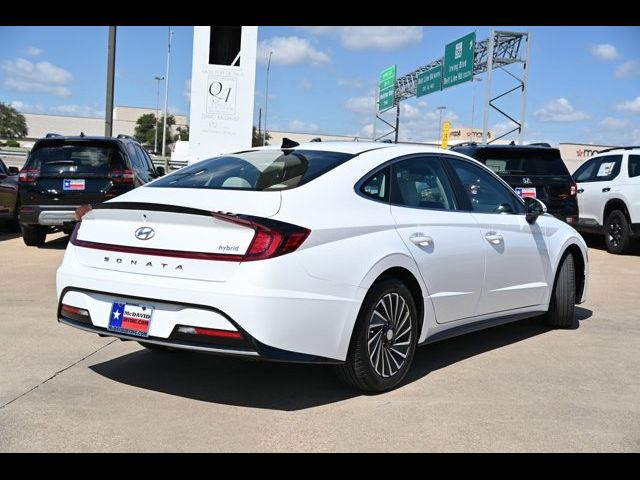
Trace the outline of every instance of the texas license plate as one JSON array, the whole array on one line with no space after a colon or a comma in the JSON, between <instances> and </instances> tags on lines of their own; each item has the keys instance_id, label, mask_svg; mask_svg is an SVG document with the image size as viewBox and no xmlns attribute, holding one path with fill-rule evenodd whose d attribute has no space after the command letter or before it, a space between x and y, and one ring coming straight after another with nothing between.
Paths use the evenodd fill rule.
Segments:
<instances>
[{"instance_id":1,"label":"texas license plate","mask_svg":"<svg viewBox=\"0 0 640 480\"><path fill-rule=\"evenodd\" d=\"M515 191L521 198L526 198L528 197L532 198L536 198L536 187L517 187L516 186Z\"/></svg>"},{"instance_id":2,"label":"texas license plate","mask_svg":"<svg viewBox=\"0 0 640 480\"><path fill-rule=\"evenodd\" d=\"M149 328L154 307L150 306L127 303L123 303L113 302L108 324L108 330L120 333L142 337L148 337Z\"/></svg>"},{"instance_id":3,"label":"texas license plate","mask_svg":"<svg viewBox=\"0 0 640 480\"><path fill-rule=\"evenodd\" d=\"M64 179L63 182L63 190L68 191L78 190L81 191L85 190L85 179Z\"/></svg>"}]
</instances>

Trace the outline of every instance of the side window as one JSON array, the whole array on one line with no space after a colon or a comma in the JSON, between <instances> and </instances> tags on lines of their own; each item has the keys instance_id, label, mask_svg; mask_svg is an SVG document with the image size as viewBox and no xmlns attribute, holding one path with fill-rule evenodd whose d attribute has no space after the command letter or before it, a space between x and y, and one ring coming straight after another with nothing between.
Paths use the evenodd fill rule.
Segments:
<instances>
[{"instance_id":1,"label":"side window","mask_svg":"<svg viewBox=\"0 0 640 480\"><path fill-rule=\"evenodd\" d=\"M628 160L628 174L630 178L640 176L640 155L629 155Z\"/></svg>"},{"instance_id":2,"label":"side window","mask_svg":"<svg viewBox=\"0 0 640 480\"><path fill-rule=\"evenodd\" d=\"M390 167L386 167L369 177L361 186L359 190L366 197L381 201L388 201L389 197L389 177Z\"/></svg>"},{"instance_id":3,"label":"side window","mask_svg":"<svg viewBox=\"0 0 640 480\"><path fill-rule=\"evenodd\" d=\"M409 207L446 210L453 210L457 208L454 198L453 190L446 173L439 159L435 157L415 157L397 162L393 165L391 203Z\"/></svg>"},{"instance_id":4,"label":"side window","mask_svg":"<svg viewBox=\"0 0 640 480\"><path fill-rule=\"evenodd\" d=\"M578 183L582 183L591 181L594 174L596 165L599 163L597 159L591 159L586 162L582 165L574 172L573 177L574 181Z\"/></svg>"},{"instance_id":5,"label":"side window","mask_svg":"<svg viewBox=\"0 0 640 480\"><path fill-rule=\"evenodd\" d=\"M134 144L132 143L128 143L126 148L128 153L134 169L140 171L147 170L143 163L142 159Z\"/></svg>"},{"instance_id":6,"label":"side window","mask_svg":"<svg viewBox=\"0 0 640 480\"><path fill-rule=\"evenodd\" d=\"M147 153L141 146L137 145L136 144L136 148L140 157L143 161L144 169L154 174L155 170L155 169L151 160Z\"/></svg>"},{"instance_id":7,"label":"side window","mask_svg":"<svg viewBox=\"0 0 640 480\"><path fill-rule=\"evenodd\" d=\"M595 174L592 178L592 181L610 181L617 177L620 171L622 155L610 155L606 156L600 157L595 169Z\"/></svg>"},{"instance_id":8,"label":"side window","mask_svg":"<svg viewBox=\"0 0 640 480\"><path fill-rule=\"evenodd\" d=\"M464 191L471 205L473 211L480 213L524 213L524 208L520 202L515 198L515 194L506 187L490 174L481 168L463 160L453 159L448 159L462 185Z\"/></svg>"}]
</instances>

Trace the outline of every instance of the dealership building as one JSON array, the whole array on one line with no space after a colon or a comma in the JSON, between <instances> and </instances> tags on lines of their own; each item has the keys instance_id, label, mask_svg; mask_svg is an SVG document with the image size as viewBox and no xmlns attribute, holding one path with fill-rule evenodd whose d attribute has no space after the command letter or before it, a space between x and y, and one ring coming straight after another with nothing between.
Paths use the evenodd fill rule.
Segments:
<instances>
[{"instance_id":1,"label":"dealership building","mask_svg":"<svg viewBox=\"0 0 640 480\"><path fill-rule=\"evenodd\" d=\"M32 113L23 113L28 129L28 137L19 140L22 147L30 148L37 139L45 137L47 133L54 133L71 136L80 135L81 132L88 136L103 136L105 132L105 120L102 116L98 118ZM138 118L145 114L156 114L156 110L152 108L147 108L123 106L116 106L113 111L113 135L123 134L133 136ZM172 128L172 133L176 133L178 127L185 127L189 124L186 115L173 115L176 123Z\"/></svg>"}]
</instances>

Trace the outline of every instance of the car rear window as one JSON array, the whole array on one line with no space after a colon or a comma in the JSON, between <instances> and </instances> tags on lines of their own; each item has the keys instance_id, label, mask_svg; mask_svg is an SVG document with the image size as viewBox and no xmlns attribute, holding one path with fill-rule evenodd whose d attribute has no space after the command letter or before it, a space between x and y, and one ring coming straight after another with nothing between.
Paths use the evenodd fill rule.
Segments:
<instances>
[{"instance_id":1,"label":"car rear window","mask_svg":"<svg viewBox=\"0 0 640 480\"><path fill-rule=\"evenodd\" d=\"M497 149L486 149L478 152L476 159L480 161L496 173L500 175L531 175L568 176L569 173L566 166L562 160L559 151L555 149L529 149L525 150L511 149L502 151Z\"/></svg>"},{"instance_id":2,"label":"car rear window","mask_svg":"<svg viewBox=\"0 0 640 480\"><path fill-rule=\"evenodd\" d=\"M149 187L199 188L212 189L247 190L255 191L291 189L307 183L352 158L354 155L337 152L302 150L259 150L244 152L212 158L181 169L153 183Z\"/></svg>"},{"instance_id":3,"label":"car rear window","mask_svg":"<svg viewBox=\"0 0 640 480\"><path fill-rule=\"evenodd\" d=\"M96 173L105 173L111 170L125 168L125 161L117 148L113 143L99 142L52 142L34 149L29 157L28 168L33 169L40 169L41 174L53 174L57 172Z\"/></svg>"}]
</instances>

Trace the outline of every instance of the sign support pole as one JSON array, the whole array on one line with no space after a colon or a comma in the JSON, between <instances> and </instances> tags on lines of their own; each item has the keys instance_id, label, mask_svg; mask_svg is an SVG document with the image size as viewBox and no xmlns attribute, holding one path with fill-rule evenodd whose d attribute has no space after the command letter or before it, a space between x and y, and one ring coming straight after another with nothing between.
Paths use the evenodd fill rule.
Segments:
<instances>
[{"instance_id":1,"label":"sign support pole","mask_svg":"<svg viewBox=\"0 0 640 480\"><path fill-rule=\"evenodd\" d=\"M520 117L520 131L519 144L522 145L524 141L525 115L526 103L528 87L528 80L529 64L531 41L531 33L529 30L526 37L526 50L524 66L524 73L522 83L521 108Z\"/></svg>"},{"instance_id":2,"label":"sign support pole","mask_svg":"<svg viewBox=\"0 0 640 480\"><path fill-rule=\"evenodd\" d=\"M397 145L398 141L399 131L400 109L400 103L398 102L396 106L397 110L396 113L395 132L395 142Z\"/></svg>"},{"instance_id":3,"label":"sign support pole","mask_svg":"<svg viewBox=\"0 0 640 480\"><path fill-rule=\"evenodd\" d=\"M487 144L487 139L489 124L489 111L491 91L491 86L493 66L493 62L495 38L495 32L492 28L488 44L487 68L487 72L485 96L484 108L483 131L482 139L484 144Z\"/></svg>"}]
</instances>

